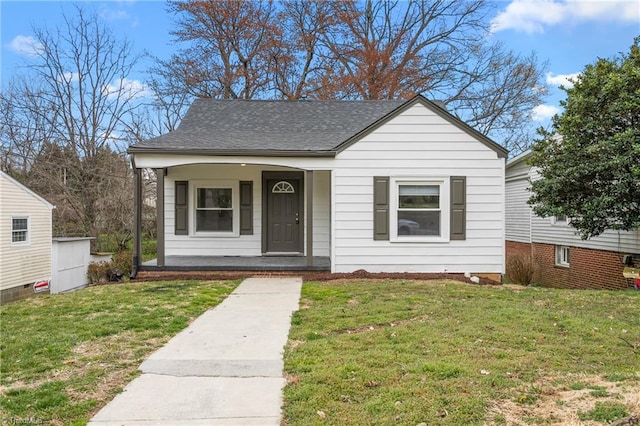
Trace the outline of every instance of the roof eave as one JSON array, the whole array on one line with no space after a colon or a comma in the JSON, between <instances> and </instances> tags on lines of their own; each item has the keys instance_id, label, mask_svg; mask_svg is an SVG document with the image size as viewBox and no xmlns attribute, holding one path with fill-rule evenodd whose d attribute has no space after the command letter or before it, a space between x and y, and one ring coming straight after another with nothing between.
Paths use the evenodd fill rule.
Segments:
<instances>
[{"instance_id":1,"label":"roof eave","mask_svg":"<svg viewBox=\"0 0 640 426\"><path fill-rule=\"evenodd\" d=\"M506 166L508 168L512 167L521 162L527 159L531 156L532 152L530 148L517 156L507 161Z\"/></svg>"},{"instance_id":2,"label":"roof eave","mask_svg":"<svg viewBox=\"0 0 640 426\"><path fill-rule=\"evenodd\" d=\"M130 147L127 151L128 154L153 154L190 155L213 156L235 156L268 157L327 157L332 158L336 156L336 151L332 150L328 151L321 150L311 151L303 150L299 151L287 150L226 150L204 149L154 148Z\"/></svg>"}]
</instances>

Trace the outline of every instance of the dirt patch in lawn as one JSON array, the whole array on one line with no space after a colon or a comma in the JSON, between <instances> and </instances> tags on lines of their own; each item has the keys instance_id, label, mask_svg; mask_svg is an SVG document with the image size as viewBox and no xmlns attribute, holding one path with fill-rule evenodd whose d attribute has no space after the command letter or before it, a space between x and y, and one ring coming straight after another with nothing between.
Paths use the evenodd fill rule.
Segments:
<instances>
[{"instance_id":1,"label":"dirt patch in lawn","mask_svg":"<svg viewBox=\"0 0 640 426\"><path fill-rule=\"evenodd\" d=\"M602 421L585 419L585 413L591 412L599 404L623 404L626 408L627 421L619 424L630 425L640 425L640 401L640 381L636 379L611 382L597 376L575 375L562 377L547 377L539 379L536 383L526 389L521 389L519 393L514 400L500 400L491 404L488 424L494 425L501 424L512 425L551 424L574 425L586 426L603 424Z\"/></svg>"}]
</instances>

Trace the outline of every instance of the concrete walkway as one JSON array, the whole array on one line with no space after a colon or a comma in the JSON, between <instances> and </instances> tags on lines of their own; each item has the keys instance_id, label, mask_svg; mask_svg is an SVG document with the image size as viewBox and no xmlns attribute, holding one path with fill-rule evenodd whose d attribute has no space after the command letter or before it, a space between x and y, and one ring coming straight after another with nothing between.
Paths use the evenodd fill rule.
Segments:
<instances>
[{"instance_id":1,"label":"concrete walkway","mask_svg":"<svg viewBox=\"0 0 640 426\"><path fill-rule=\"evenodd\" d=\"M140 365L142 374L127 385L123 391L93 417L89 424L94 426L131 425L279 425L281 417L282 389L285 384L282 355L288 336L292 312L298 309L302 280L298 278L251 278L243 281L225 301L202 315Z\"/></svg>"}]
</instances>

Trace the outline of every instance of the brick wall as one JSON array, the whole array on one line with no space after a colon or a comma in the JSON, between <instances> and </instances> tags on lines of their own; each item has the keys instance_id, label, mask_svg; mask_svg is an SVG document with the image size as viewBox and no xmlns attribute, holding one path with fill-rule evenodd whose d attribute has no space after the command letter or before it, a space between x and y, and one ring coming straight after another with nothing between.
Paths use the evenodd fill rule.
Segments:
<instances>
[{"instance_id":1,"label":"brick wall","mask_svg":"<svg viewBox=\"0 0 640 426\"><path fill-rule=\"evenodd\" d=\"M550 244L532 243L532 255L537 266L534 279L550 287L590 289L624 289L633 287L633 281L625 279L622 274L624 267L622 260L623 253L574 247L570 247L569 261L570 267L555 266L555 246Z\"/></svg>"},{"instance_id":2,"label":"brick wall","mask_svg":"<svg viewBox=\"0 0 640 426\"><path fill-rule=\"evenodd\" d=\"M574 247L570 247L569 267L556 265L556 245L536 243L531 244L506 241L506 258L515 255L523 255L530 254L534 264L534 272L533 281L548 287L584 289L608 289L613 290L634 288L633 280L624 278L622 274L624 266L622 262L623 253ZM640 263L640 255L634 257L636 268Z\"/></svg>"},{"instance_id":3,"label":"brick wall","mask_svg":"<svg viewBox=\"0 0 640 426\"><path fill-rule=\"evenodd\" d=\"M22 286L19 286L7 289L2 290L0 293L0 304L11 302L18 300L24 299L36 295L33 289L33 283ZM49 294L49 290L45 291L37 294Z\"/></svg>"},{"instance_id":4,"label":"brick wall","mask_svg":"<svg viewBox=\"0 0 640 426\"><path fill-rule=\"evenodd\" d=\"M507 257L515 255L527 255L531 254L531 244L529 243L518 242L506 240L505 242L506 256Z\"/></svg>"}]
</instances>

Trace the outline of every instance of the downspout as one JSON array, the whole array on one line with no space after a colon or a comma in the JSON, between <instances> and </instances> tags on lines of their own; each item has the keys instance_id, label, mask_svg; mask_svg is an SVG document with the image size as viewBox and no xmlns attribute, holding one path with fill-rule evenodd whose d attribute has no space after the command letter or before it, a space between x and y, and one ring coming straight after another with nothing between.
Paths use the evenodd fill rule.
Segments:
<instances>
[{"instance_id":1,"label":"downspout","mask_svg":"<svg viewBox=\"0 0 640 426\"><path fill-rule=\"evenodd\" d=\"M132 271L131 269L130 279L135 279L137 275L140 260L141 215L141 174L140 170L136 168L134 155L131 158L131 163L134 173L134 222L133 231L134 237L133 250Z\"/></svg>"}]
</instances>

